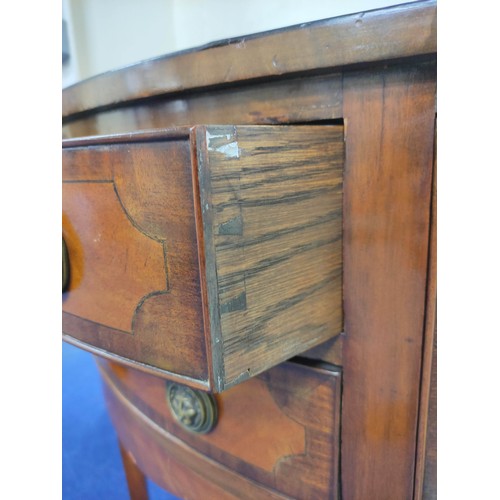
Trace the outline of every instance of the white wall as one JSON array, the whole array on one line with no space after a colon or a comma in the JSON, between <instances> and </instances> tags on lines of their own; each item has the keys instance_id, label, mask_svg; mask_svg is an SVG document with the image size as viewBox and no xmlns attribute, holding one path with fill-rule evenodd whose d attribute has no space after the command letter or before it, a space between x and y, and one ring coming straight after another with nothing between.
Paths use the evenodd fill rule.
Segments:
<instances>
[{"instance_id":1,"label":"white wall","mask_svg":"<svg viewBox=\"0 0 500 500\"><path fill-rule=\"evenodd\" d=\"M69 59L62 67L62 86L64 87L73 83L81 79L80 73L81 74L78 61L79 57L75 47L76 43L75 38L75 33L71 26L73 26L72 11L69 4L69 0L62 0L62 18L66 21L68 30L68 41L71 54Z\"/></svg>"},{"instance_id":2,"label":"white wall","mask_svg":"<svg viewBox=\"0 0 500 500\"><path fill-rule=\"evenodd\" d=\"M75 41L75 49L80 80L82 79L145 59L172 51L173 43L172 18L172 0L67 0L71 14L72 28Z\"/></svg>"},{"instance_id":3,"label":"white wall","mask_svg":"<svg viewBox=\"0 0 500 500\"><path fill-rule=\"evenodd\" d=\"M63 72L63 87L103 72L167 53L194 47L225 38L239 36L331 17L403 3L416 0L211 0L63 0L63 12L66 6L66 16L69 22L71 51L70 62L72 70L66 72L66 79Z\"/></svg>"},{"instance_id":4,"label":"white wall","mask_svg":"<svg viewBox=\"0 0 500 500\"><path fill-rule=\"evenodd\" d=\"M174 22L173 26L175 50L179 50L204 44L212 41L264 31L342 15L350 13L364 11L402 3L409 3L411 0L282 0L171 0Z\"/></svg>"}]
</instances>

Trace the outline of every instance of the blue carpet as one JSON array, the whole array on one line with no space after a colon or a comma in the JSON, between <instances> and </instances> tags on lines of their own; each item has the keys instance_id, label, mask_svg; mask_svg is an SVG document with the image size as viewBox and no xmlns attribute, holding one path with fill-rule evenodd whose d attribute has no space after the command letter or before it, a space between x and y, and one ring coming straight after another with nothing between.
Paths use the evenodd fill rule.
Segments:
<instances>
[{"instance_id":1,"label":"blue carpet","mask_svg":"<svg viewBox=\"0 0 500 500\"><path fill-rule=\"evenodd\" d=\"M63 475L62 494L64 500L125 500L129 498L116 435L106 411L100 379L94 359L90 354L63 342L62 372L63 377L62 396L63 419L62 440L62 469ZM177 499L148 480L148 489L151 500L173 500Z\"/></svg>"}]
</instances>

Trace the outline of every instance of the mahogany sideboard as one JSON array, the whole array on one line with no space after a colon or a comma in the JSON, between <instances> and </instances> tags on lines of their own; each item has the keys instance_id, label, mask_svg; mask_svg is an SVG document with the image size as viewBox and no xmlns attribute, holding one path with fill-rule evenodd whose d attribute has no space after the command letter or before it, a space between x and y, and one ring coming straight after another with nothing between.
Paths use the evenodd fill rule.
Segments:
<instances>
[{"instance_id":1,"label":"mahogany sideboard","mask_svg":"<svg viewBox=\"0 0 500 500\"><path fill-rule=\"evenodd\" d=\"M436 46L436 2L423 1L320 21L218 43L145 61L86 80L63 90L63 339L96 355L109 412L118 436L131 499L147 498L145 475L178 497L197 499L269 498L386 500L436 497L436 254L435 250Z\"/></svg>"}]
</instances>

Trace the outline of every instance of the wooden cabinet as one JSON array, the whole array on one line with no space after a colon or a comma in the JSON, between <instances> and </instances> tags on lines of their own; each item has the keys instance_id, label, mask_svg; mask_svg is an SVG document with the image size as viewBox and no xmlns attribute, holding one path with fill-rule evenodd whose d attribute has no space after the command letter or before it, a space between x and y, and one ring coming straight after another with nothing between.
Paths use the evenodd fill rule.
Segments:
<instances>
[{"instance_id":1,"label":"wooden cabinet","mask_svg":"<svg viewBox=\"0 0 500 500\"><path fill-rule=\"evenodd\" d=\"M426 1L304 25L147 61L79 83L63 92L63 235L68 251L70 281L63 297L64 338L97 354L109 409L122 446L122 453L133 498L145 497L143 473L182 498L285 498L402 499L435 497L435 485L423 482L433 465L432 414L428 410L432 392L431 360L434 341L435 253L433 249L436 58L436 4ZM212 411L188 395L195 390L209 391ZM210 414L215 423L194 434L192 424Z\"/></svg>"}]
</instances>

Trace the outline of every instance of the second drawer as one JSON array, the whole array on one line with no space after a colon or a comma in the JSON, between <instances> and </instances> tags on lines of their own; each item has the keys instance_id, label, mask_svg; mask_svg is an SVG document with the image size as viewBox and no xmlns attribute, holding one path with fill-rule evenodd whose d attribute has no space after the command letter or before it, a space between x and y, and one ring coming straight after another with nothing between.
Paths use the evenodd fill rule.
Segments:
<instances>
[{"instance_id":1,"label":"second drawer","mask_svg":"<svg viewBox=\"0 0 500 500\"><path fill-rule=\"evenodd\" d=\"M168 448L168 458L182 462L187 459L174 443L179 438L197 453L224 466L229 470L283 494L295 498L337 498L338 485L341 372L313 368L294 363L284 363L215 397L218 409L218 421L214 429L207 434L194 434L184 429L175 419L167 403L167 384L164 380L102 359L99 364L105 384L108 403L113 418L114 400L118 399L141 417L143 424L159 430L157 446ZM134 448L131 452L147 476L159 467L148 447L139 445L142 441L139 435L132 442L126 434L130 432L117 415L115 424L121 441ZM155 477L157 481L169 490L169 477Z\"/></svg>"}]
</instances>

